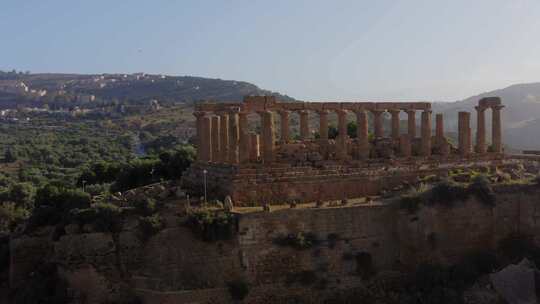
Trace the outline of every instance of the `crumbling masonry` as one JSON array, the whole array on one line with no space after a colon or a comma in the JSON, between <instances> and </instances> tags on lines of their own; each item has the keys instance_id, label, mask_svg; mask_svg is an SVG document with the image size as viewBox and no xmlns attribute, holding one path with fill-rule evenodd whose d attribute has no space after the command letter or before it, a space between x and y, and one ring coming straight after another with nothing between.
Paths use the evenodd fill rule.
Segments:
<instances>
[{"instance_id":1,"label":"crumbling masonry","mask_svg":"<svg viewBox=\"0 0 540 304\"><path fill-rule=\"evenodd\" d=\"M184 178L184 184L196 192L201 193L203 180L207 180L208 195L219 198L230 194L236 202L253 205L294 200L308 201L338 199L371 195L375 195L397 184L431 173L440 173L458 163L462 164L502 160L501 117L502 104L499 97L481 98L477 107L477 125L476 144L473 154L470 112L459 112L458 117L458 148L454 148L444 136L443 114L437 114L435 121L435 134L432 136L432 117L431 104L426 102L393 103L351 102L279 102L272 96L246 96L243 103L199 103L195 110L197 135L197 160ZM492 146L488 150L486 142L485 114L487 109L492 109ZM291 113L296 113L299 120L299 139L293 139L290 132ZM336 114L338 135L335 139L329 137L328 129L331 112ZM351 138L347 133L348 120L353 113L356 120L356 134ZM249 120L256 113L260 119L260 131L256 133ZM317 114L319 130L310 130L309 117ZM401 113L407 116L406 132L401 132ZM417 137L416 112L420 112L420 138ZM371 137L368 128L369 112L371 116L373 128ZM390 116L389 130L384 130L386 116ZM274 124L279 115L279 125Z\"/></svg>"}]
</instances>

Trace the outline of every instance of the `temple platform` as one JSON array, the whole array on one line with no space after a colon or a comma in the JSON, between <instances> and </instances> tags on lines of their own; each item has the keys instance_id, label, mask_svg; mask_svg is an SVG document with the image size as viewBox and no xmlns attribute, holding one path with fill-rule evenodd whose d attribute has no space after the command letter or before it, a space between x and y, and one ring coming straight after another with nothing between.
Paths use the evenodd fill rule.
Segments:
<instances>
[{"instance_id":1,"label":"temple platform","mask_svg":"<svg viewBox=\"0 0 540 304\"><path fill-rule=\"evenodd\" d=\"M208 199L216 199L223 200L225 196L230 195L236 206L260 206L266 204L281 204L294 201L300 203L346 199L373 196L378 196L385 192L408 183L413 184L422 178L430 175L447 176L450 171L462 169L494 170L498 167L516 164L519 160L493 153L464 159L460 157L449 158L444 160L415 158L342 164L323 164L316 166L293 166L286 164L277 164L268 165L260 164L236 165L217 163L194 163L184 176L182 182L183 186L194 197L204 196L204 180L206 185Z\"/></svg>"}]
</instances>

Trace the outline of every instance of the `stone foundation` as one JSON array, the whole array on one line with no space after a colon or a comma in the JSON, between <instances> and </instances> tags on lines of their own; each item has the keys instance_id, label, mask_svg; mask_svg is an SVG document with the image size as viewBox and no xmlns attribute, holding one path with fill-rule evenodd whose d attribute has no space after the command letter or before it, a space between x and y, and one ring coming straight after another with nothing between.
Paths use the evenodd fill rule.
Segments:
<instances>
[{"instance_id":1,"label":"stone foundation","mask_svg":"<svg viewBox=\"0 0 540 304\"><path fill-rule=\"evenodd\" d=\"M326 165L322 163L314 166L294 166L283 164L241 166L237 165L198 163L193 164L183 178L183 185L194 197L203 196L204 180L203 171L207 170L207 193L209 198L223 200L225 196L230 195L237 206L245 206L261 205L265 203L282 203L290 201L309 202L381 195L382 192L387 191L408 182L412 182L421 177L434 174L445 176L449 170L469 167L502 166L517 162L497 154L489 154L481 157L471 157L467 159L451 158L439 161L435 160L415 159L393 161L365 163L352 163L345 165Z\"/></svg>"}]
</instances>

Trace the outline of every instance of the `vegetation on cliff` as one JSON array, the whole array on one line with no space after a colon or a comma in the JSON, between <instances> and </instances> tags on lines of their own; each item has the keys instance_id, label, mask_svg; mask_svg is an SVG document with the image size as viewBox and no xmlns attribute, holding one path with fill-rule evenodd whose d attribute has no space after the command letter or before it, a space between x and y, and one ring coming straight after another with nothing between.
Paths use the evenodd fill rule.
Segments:
<instances>
[{"instance_id":1,"label":"vegetation on cliff","mask_svg":"<svg viewBox=\"0 0 540 304\"><path fill-rule=\"evenodd\" d=\"M464 201L473 196L483 203L487 206L494 206L496 199L491 183L488 177L484 175L476 174L469 183L459 183L450 178L434 183L433 185L421 184L400 197L400 207L407 210L412 213L417 211L422 205L431 206L438 204L451 207L453 203L459 201Z\"/></svg>"}]
</instances>

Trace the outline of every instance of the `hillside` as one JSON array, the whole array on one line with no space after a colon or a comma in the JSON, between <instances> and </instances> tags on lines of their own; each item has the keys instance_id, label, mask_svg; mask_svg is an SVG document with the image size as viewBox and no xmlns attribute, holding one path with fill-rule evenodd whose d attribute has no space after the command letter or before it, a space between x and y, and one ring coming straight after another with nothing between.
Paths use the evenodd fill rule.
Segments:
<instances>
[{"instance_id":1,"label":"hillside","mask_svg":"<svg viewBox=\"0 0 540 304\"><path fill-rule=\"evenodd\" d=\"M530 83L526 84L517 84L505 88L483 93L460 101L449 103L434 103L434 112L444 113L446 119L445 123L448 130L453 130L457 129L457 111L469 111L472 113L473 127L475 127L476 120L474 107L480 98L490 96L500 96L506 107L503 111L503 124L504 140L505 144L514 149L540 149L540 139L537 135L540 131L540 83ZM488 125L490 121L490 113L488 110Z\"/></svg>"},{"instance_id":2,"label":"hillside","mask_svg":"<svg viewBox=\"0 0 540 304\"><path fill-rule=\"evenodd\" d=\"M36 106L46 103L64 102L69 101L79 106L87 102L89 94L94 96L92 101L101 102L124 101L131 103L145 102L155 99L162 103L183 103L204 100L227 101L240 101L245 95L273 95L284 101L293 101L291 97L267 90L262 89L255 85L247 82L187 76L150 75L141 73L135 74L102 74L98 75L66 74L37 74L9 72L0 72L0 108L8 108L20 104L30 104Z\"/></svg>"}]
</instances>

